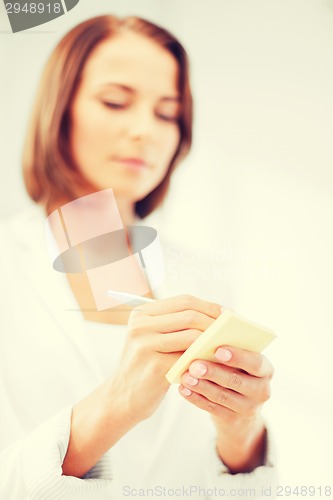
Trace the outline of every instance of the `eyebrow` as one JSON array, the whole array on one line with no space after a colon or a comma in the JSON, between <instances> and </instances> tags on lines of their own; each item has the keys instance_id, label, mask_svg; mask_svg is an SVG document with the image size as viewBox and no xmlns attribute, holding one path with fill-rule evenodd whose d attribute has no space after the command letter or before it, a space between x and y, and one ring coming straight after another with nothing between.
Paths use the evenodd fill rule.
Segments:
<instances>
[{"instance_id":1,"label":"eyebrow","mask_svg":"<svg viewBox=\"0 0 333 500\"><path fill-rule=\"evenodd\" d=\"M135 90L127 85L109 82L108 83L102 84L101 87L116 87L130 94L134 94ZM178 103L182 101L181 100L180 96L165 96L160 99L160 100L168 102L174 102Z\"/></svg>"}]
</instances>

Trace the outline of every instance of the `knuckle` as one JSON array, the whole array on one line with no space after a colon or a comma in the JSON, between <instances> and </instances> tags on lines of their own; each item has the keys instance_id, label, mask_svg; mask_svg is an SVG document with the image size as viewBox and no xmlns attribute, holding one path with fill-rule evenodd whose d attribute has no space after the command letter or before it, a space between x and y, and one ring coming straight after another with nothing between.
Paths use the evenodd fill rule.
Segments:
<instances>
[{"instance_id":1,"label":"knuckle","mask_svg":"<svg viewBox=\"0 0 333 500\"><path fill-rule=\"evenodd\" d=\"M260 355L261 362L261 366L259 367L260 371L260 372L264 377L269 379L270 380L272 379L274 372L274 368L272 364L269 360L269 359L264 356L265 355Z\"/></svg>"},{"instance_id":2,"label":"knuckle","mask_svg":"<svg viewBox=\"0 0 333 500\"><path fill-rule=\"evenodd\" d=\"M132 310L128 322L128 334L131 336L136 336L142 332L143 322L143 318L141 312L135 312L134 314Z\"/></svg>"},{"instance_id":3,"label":"knuckle","mask_svg":"<svg viewBox=\"0 0 333 500\"><path fill-rule=\"evenodd\" d=\"M194 342L202 333L202 331L192 328L191 330L191 328L187 330L187 336L190 343Z\"/></svg>"},{"instance_id":4,"label":"knuckle","mask_svg":"<svg viewBox=\"0 0 333 500\"><path fill-rule=\"evenodd\" d=\"M128 324L128 334L132 337L134 337L151 332L153 328L153 324L150 318L140 312L140 313L136 314L129 319Z\"/></svg>"},{"instance_id":5,"label":"knuckle","mask_svg":"<svg viewBox=\"0 0 333 500\"><path fill-rule=\"evenodd\" d=\"M142 316L143 313L141 309L142 306L138 306L134 308L133 308L130 313L129 318L129 322L135 320L133 319L139 317L137 316Z\"/></svg>"},{"instance_id":6,"label":"knuckle","mask_svg":"<svg viewBox=\"0 0 333 500\"><path fill-rule=\"evenodd\" d=\"M191 326L195 324L196 316L196 312L192 310L187 310L184 314L184 322L185 326Z\"/></svg>"},{"instance_id":7,"label":"knuckle","mask_svg":"<svg viewBox=\"0 0 333 500\"><path fill-rule=\"evenodd\" d=\"M139 321L134 321L136 322L131 323L128 328L128 333L131 337L135 337L139 336L142 332L142 326Z\"/></svg>"},{"instance_id":8,"label":"knuckle","mask_svg":"<svg viewBox=\"0 0 333 500\"><path fill-rule=\"evenodd\" d=\"M229 387L232 389L238 389L241 387L242 383L242 379L239 373L234 371L230 373L229 380Z\"/></svg>"},{"instance_id":9,"label":"knuckle","mask_svg":"<svg viewBox=\"0 0 333 500\"><path fill-rule=\"evenodd\" d=\"M161 353L168 352L168 350L170 347L169 337L167 335L161 334L157 334L159 335L154 336L154 350Z\"/></svg>"},{"instance_id":10,"label":"knuckle","mask_svg":"<svg viewBox=\"0 0 333 500\"><path fill-rule=\"evenodd\" d=\"M214 414L216 413L217 407L216 403L212 402L213 401L208 400L206 404L206 409L209 413Z\"/></svg>"},{"instance_id":11,"label":"knuckle","mask_svg":"<svg viewBox=\"0 0 333 500\"><path fill-rule=\"evenodd\" d=\"M260 354L255 356L253 362L253 366L255 373L259 375L261 374L263 370L264 359Z\"/></svg>"},{"instance_id":12,"label":"knuckle","mask_svg":"<svg viewBox=\"0 0 333 500\"><path fill-rule=\"evenodd\" d=\"M184 295L180 295L179 298L181 302L183 308L186 309L191 308L192 305L193 307L193 300L194 300L193 296L192 296L188 294L182 294Z\"/></svg>"},{"instance_id":13,"label":"knuckle","mask_svg":"<svg viewBox=\"0 0 333 500\"><path fill-rule=\"evenodd\" d=\"M140 340L138 340L132 343L132 344L138 358L142 359L151 351L150 347L147 342Z\"/></svg>"},{"instance_id":14,"label":"knuckle","mask_svg":"<svg viewBox=\"0 0 333 500\"><path fill-rule=\"evenodd\" d=\"M139 333L139 326L137 324L133 324L132 322L132 324L128 326L128 335L131 337L136 337Z\"/></svg>"},{"instance_id":15,"label":"knuckle","mask_svg":"<svg viewBox=\"0 0 333 500\"><path fill-rule=\"evenodd\" d=\"M155 377L160 375L161 369L161 365L160 360L155 358L155 359L150 362L148 370L149 370L149 376L151 377Z\"/></svg>"},{"instance_id":16,"label":"knuckle","mask_svg":"<svg viewBox=\"0 0 333 500\"><path fill-rule=\"evenodd\" d=\"M229 398L228 394L224 390L220 390L217 399L217 403L222 406L223 406L228 402Z\"/></svg>"}]
</instances>

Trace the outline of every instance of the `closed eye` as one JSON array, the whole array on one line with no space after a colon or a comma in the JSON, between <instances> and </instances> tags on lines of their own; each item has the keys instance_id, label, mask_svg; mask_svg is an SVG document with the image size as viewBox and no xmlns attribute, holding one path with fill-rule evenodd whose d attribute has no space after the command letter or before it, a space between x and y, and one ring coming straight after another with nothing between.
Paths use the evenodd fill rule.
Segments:
<instances>
[{"instance_id":1,"label":"closed eye","mask_svg":"<svg viewBox=\"0 0 333 500\"><path fill-rule=\"evenodd\" d=\"M179 122L181 112L181 108L180 103L178 99L174 99L164 98L159 104L156 109L156 115L161 119L168 122L177 123Z\"/></svg>"},{"instance_id":2,"label":"closed eye","mask_svg":"<svg viewBox=\"0 0 333 500\"><path fill-rule=\"evenodd\" d=\"M178 122L179 118L178 116L165 115L165 114L158 113L157 116L159 118L164 121L170 122L174 122L172 123Z\"/></svg>"},{"instance_id":3,"label":"closed eye","mask_svg":"<svg viewBox=\"0 0 333 500\"><path fill-rule=\"evenodd\" d=\"M109 108L117 110L115 109L124 109L126 106L126 104L122 103L113 102L107 101L103 101L103 105Z\"/></svg>"}]
</instances>

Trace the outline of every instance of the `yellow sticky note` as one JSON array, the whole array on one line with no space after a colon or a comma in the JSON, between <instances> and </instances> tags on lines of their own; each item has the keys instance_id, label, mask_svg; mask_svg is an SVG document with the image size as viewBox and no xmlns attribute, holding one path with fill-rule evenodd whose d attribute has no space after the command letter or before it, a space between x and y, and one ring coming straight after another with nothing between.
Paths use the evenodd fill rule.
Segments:
<instances>
[{"instance_id":1,"label":"yellow sticky note","mask_svg":"<svg viewBox=\"0 0 333 500\"><path fill-rule=\"evenodd\" d=\"M217 348L223 345L228 345L256 352L260 352L277 337L274 332L240 317L230 310L226 309L191 345L168 371L166 377L169 383L180 383L181 376L188 368L191 362L197 359L204 359L213 361L217 361L214 355Z\"/></svg>"}]
</instances>

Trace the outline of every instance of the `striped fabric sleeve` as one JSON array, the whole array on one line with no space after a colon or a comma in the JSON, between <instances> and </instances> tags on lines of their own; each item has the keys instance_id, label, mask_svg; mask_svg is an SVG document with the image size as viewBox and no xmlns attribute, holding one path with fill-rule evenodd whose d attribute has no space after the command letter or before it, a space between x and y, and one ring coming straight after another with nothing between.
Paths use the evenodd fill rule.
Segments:
<instances>
[{"instance_id":1,"label":"striped fabric sleeve","mask_svg":"<svg viewBox=\"0 0 333 500\"><path fill-rule=\"evenodd\" d=\"M275 498L276 485L278 484L278 476L276 462L276 452L270 429L266 427L266 450L264 464L258 467L249 473L243 473L231 474L228 469L217 454L215 439L211 444L211 451L210 460L207 460L206 477L206 483L208 486L206 499L216 498L218 489L220 496L233 496L238 498L248 496L255 499L260 499L267 498L269 492L269 498Z\"/></svg>"},{"instance_id":2,"label":"striped fabric sleeve","mask_svg":"<svg viewBox=\"0 0 333 500\"><path fill-rule=\"evenodd\" d=\"M0 498L9 498L13 500L90 500L99 496L112 481L110 452L106 453L92 469L81 478L62 475L62 465L67 449L70 435L71 407L67 407L33 431L23 439L13 444L2 452L0 456L0 466L1 476L5 477L5 481L1 480L0 491ZM7 476L2 476L3 472Z\"/></svg>"}]
</instances>

